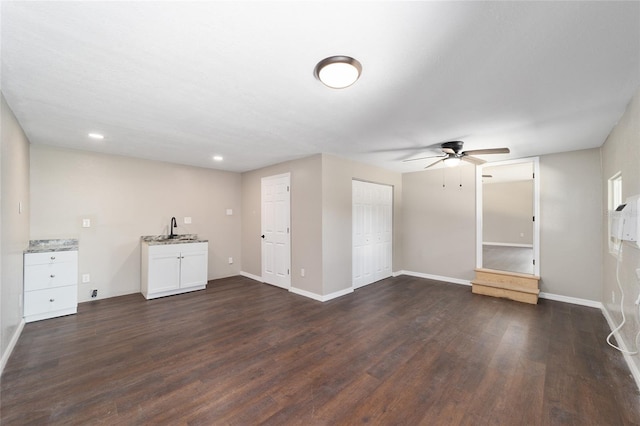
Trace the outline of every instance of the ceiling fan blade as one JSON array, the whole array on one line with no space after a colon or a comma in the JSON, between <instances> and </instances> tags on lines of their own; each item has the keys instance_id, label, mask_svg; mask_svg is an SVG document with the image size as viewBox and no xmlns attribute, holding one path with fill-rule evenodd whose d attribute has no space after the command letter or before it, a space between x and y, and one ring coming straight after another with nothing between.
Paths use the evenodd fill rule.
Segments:
<instances>
[{"instance_id":1,"label":"ceiling fan blade","mask_svg":"<svg viewBox=\"0 0 640 426\"><path fill-rule=\"evenodd\" d=\"M445 158L442 159L437 161L425 167L425 169L427 169L439 163L444 161Z\"/></svg>"},{"instance_id":2,"label":"ceiling fan blade","mask_svg":"<svg viewBox=\"0 0 640 426\"><path fill-rule=\"evenodd\" d=\"M442 158L445 156L440 155L438 156L431 156L415 158L410 159L402 160L402 162L408 162L425 159L434 158Z\"/></svg>"},{"instance_id":3,"label":"ceiling fan blade","mask_svg":"<svg viewBox=\"0 0 640 426\"><path fill-rule=\"evenodd\" d=\"M453 149L449 148L442 148L442 151L447 154L456 154L456 153Z\"/></svg>"},{"instance_id":4,"label":"ceiling fan blade","mask_svg":"<svg viewBox=\"0 0 640 426\"><path fill-rule=\"evenodd\" d=\"M494 148L492 149L487 149L471 150L463 152L464 155L477 155L498 154L506 154L510 153L510 152L509 148Z\"/></svg>"},{"instance_id":5,"label":"ceiling fan blade","mask_svg":"<svg viewBox=\"0 0 640 426\"><path fill-rule=\"evenodd\" d=\"M466 155L465 155L460 158L463 160L469 162L476 165L481 165L485 163L486 163L486 161L482 159Z\"/></svg>"}]
</instances>

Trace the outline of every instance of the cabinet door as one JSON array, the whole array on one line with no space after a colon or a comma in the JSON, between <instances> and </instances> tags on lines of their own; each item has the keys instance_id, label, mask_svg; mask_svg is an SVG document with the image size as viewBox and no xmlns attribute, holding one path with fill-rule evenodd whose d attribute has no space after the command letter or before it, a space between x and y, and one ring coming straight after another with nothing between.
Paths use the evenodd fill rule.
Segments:
<instances>
[{"instance_id":1,"label":"cabinet door","mask_svg":"<svg viewBox=\"0 0 640 426\"><path fill-rule=\"evenodd\" d=\"M180 253L159 253L157 254L150 254L149 259L149 292L154 293L176 289L180 287Z\"/></svg>"},{"instance_id":2,"label":"cabinet door","mask_svg":"<svg viewBox=\"0 0 640 426\"><path fill-rule=\"evenodd\" d=\"M181 271L181 288L186 288L198 285L206 285L207 281L207 264L208 260L207 251L200 251L198 252L184 252L181 254L182 258Z\"/></svg>"}]
</instances>

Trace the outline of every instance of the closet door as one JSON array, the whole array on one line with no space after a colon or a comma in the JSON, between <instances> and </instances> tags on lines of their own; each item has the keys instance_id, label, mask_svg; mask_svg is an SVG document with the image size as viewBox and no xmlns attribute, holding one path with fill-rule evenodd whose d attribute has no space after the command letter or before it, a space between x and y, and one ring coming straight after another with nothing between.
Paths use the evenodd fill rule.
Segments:
<instances>
[{"instance_id":1,"label":"closet door","mask_svg":"<svg viewBox=\"0 0 640 426\"><path fill-rule=\"evenodd\" d=\"M353 244L352 255L353 287L357 288L391 276L392 250L392 220L393 192L391 186L353 180L352 185L352 237Z\"/></svg>"}]
</instances>

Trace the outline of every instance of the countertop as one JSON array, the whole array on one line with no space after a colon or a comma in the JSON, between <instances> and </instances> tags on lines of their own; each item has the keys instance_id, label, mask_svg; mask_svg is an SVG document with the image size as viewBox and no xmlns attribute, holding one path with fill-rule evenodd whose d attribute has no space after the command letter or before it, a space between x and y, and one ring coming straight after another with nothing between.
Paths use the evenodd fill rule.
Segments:
<instances>
[{"instance_id":1,"label":"countertop","mask_svg":"<svg viewBox=\"0 0 640 426\"><path fill-rule=\"evenodd\" d=\"M141 241L150 245L160 245L177 244L194 243L198 243L209 242L205 239L199 239L197 234L182 234L170 239L168 235L163 235L141 236Z\"/></svg>"},{"instance_id":2,"label":"countertop","mask_svg":"<svg viewBox=\"0 0 640 426\"><path fill-rule=\"evenodd\" d=\"M56 252L63 251L78 251L78 239L48 239L46 240L30 240L28 248L23 253L29 253Z\"/></svg>"}]
</instances>

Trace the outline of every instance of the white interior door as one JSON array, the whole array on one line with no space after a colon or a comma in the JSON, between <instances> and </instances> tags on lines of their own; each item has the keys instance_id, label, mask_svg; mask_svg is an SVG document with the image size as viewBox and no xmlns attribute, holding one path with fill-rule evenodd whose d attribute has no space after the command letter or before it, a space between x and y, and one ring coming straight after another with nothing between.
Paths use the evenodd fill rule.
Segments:
<instances>
[{"instance_id":1,"label":"white interior door","mask_svg":"<svg viewBox=\"0 0 640 426\"><path fill-rule=\"evenodd\" d=\"M393 192L391 186L376 184L353 180L352 185L352 224L353 244L352 255L353 287L357 288L391 276L392 272L392 222Z\"/></svg>"},{"instance_id":2,"label":"white interior door","mask_svg":"<svg viewBox=\"0 0 640 426\"><path fill-rule=\"evenodd\" d=\"M261 191L262 251L262 279L266 283L287 289L290 289L290 174L285 174L262 178L261 185Z\"/></svg>"}]
</instances>

